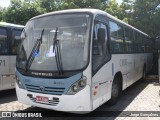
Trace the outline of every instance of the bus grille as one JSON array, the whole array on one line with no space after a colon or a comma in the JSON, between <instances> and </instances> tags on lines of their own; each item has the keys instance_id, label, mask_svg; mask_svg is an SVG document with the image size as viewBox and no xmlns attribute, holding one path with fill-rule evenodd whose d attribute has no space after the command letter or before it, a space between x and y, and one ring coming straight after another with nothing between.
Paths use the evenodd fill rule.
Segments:
<instances>
[{"instance_id":1,"label":"bus grille","mask_svg":"<svg viewBox=\"0 0 160 120\"><path fill-rule=\"evenodd\" d=\"M58 95L62 95L64 93L65 89L66 88L60 88L52 87L48 87L38 86L25 84L27 91L39 93L46 94Z\"/></svg>"}]
</instances>

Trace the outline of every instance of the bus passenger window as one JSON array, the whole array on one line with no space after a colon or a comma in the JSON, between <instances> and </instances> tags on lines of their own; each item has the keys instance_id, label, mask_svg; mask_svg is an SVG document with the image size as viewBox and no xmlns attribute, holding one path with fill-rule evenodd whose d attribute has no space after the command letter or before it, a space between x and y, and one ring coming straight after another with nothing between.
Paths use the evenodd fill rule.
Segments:
<instances>
[{"instance_id":1,"label":"bus passenger window","mask_svg":"<svg viewBox=\"0 0 160 120\"><path fill-rule=\"evenodd\" d=\"M112 47L111 45L112 48L112 52L115 53L123 53L124 51L124 39L123 30L122 26L112 21L109 21L110 29L111 43Z\"/></svg>"},{"instance_id":2,"label":"bus passenger window","mask_svg":"<svg viewBox=\"0 0 160 120\"><path fill-rule=\"evenodd\" d=\"M142 52L142 48L141 50L142 46L141 48L142 43L141 34L139 32L135 31L135 40L134 47L134 51L138 53Z\"/></svg>"},{"instance_id":3,"label":"bus passenger window","mask_svg":"<svg viewBox=\"0 0 160 120\"><path fill-rule=\"evenodd\" d=\"M133 41L134 41L133 38L133 31L128 28L125 28L125 47L126 53L130 53L133 52L133 44L134 46Z\"/></svg>"},{"instance_id":4,"label":"bus passenger window","mask_svg":"<svg viewBox=\"0 0 160 120\"><path fill-rule=\"evenodd\" d=\"M9 52L8 47L7 34L7 30L3 28L0 28L0 53L1 55L6 54L8 54L8 50Z\"/></svg>"}]
</instances>

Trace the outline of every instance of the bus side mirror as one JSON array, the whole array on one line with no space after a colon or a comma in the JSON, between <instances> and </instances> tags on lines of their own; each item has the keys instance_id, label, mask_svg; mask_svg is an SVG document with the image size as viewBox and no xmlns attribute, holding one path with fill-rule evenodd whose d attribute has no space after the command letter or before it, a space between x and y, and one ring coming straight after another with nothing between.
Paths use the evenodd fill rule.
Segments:
<instances>
[{"instance_id":1,"label":"bus side mirror","mask_svg":"<svg viewBox=\"0 0 160 120\"><path fill-rule=\"evenodd\" d=\"M98 41L103 44L105 41L105 39L106 35L105 37L106 33L105 35L105 29L101 28L99 28L98 31L97 38L98 36Z\"/></svg>"},{"instance_id":2,"label":"bus side mirror","mask_svg":"<svg viewBox=\"0 0 160 120\"><path fill-rule=\"evenodd\" d=\"M160 37L158 37L157 39L156 37L155 45L156 49L160 50Z\"/></svg>"},{"instance_id":3,"label":"bus side mirror","mask_svg":"<svg viewBox=\"0 0 160 120\"><path fill-rule=\"evenodd\" d=\"M21 33L20 39L22 39L22 40L26 38L27 34L26 36L25 30L24 27Z\"/></svg>"}]
</instances>

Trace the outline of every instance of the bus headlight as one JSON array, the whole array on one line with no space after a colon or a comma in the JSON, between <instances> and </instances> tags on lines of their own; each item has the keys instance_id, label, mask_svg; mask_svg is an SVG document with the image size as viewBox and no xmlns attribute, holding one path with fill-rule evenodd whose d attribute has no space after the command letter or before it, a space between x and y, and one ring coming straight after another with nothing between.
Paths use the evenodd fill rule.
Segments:
<instances>
[{"instance_id":1,"label":"bus headlight","mask_svg":"<svg viewBox=\"0 0 160 120\"><path fill-rule=\"evenodd\" d=\"M84 75L81 79L72 85L67 93L69 95L74 95L75 94L84 88L85 88L86 84L86 78Z\"/></svg>"},{"instance_id":2,"label":"bus headlight","mask_svg":"<svg viewBox=\"0 0 160 120\"><path fill-rule=\"evenodd\" d=\"M77 85L73 85L72 87L72 91L75 92L79 91L78 90L78 86Z\"/></svg>"},{"instance_id":3,"label":"bus headlight","mask_svg":"<svg viewBox=\"0 0 160 120\"><path fill-rule=\"evenodd\" d=\"M84 78L78 82L78 86L81 87L85 87L86 85L86 77L82 77Z\"/></svg>"},{"instance_id":4,"label":"bus headlight","mask_svg":"<svg viewBox=\"0 0 160 120\"><path fill-rule=\"evenodd\" d=\"M16 75L16 82L19 88L24 89L24 87L22 83Z\"/></svg>"}]
</instances>

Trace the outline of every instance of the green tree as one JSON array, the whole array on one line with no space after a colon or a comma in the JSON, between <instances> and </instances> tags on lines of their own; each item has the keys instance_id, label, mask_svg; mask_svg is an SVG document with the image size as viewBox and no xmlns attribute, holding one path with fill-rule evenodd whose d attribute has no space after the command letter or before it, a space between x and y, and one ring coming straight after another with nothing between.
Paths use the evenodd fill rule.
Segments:
<instances>
[{"instance_id":1,"label":"green tree","mask_svg":"<svg viewBox=\"0 0 160 120\"><path fill-rule=\"evenodd\" d=\"M123 0L120 6L121 10L120 12L119 10L119 13L121 17L121 18L124 22L129 23L131 22L131 18L133 10L133 0Z\"/></svg>"},{"instance_id":2,"label":"green tree","mask_svg":"<svg viewBox=\"0 0 160 120\"><path fill-rule=\"evenodd\" d=\"M75 4L75 0L61 0L61 1L57 9L58 10L72 9L80 8Z\"/></svg>"},{"instance_id":3,"label":"green tree","mask_svg":"<svg viewBox=\"0 0 160 120\"><path fill-rule=\"evenodd\" d=\"M159 9L156 7L160 4L160 0L136 0L133 7L133 12L131 20L132 24L138 28L139 29L147 33L152 37L154 37L158 35L159 33L160 35L160 9Z\"/></svg>"},{"instance_id":4,"label":"green tree","mask_svg":"<svg viewBox=\"0 0 160 120\"><path fill-rule=\"evenodd\" d=\"M123 0L121 4L119 5L116 0L108 0L107 3L108 4L104 4L102 10L103 10L117 18L127 23L129 23L129 22L131 19L131 17L133 9L133 1L131 0Z\"/></svg>"},{"instance_id":5,"label":"green tree","mask_svg":"<svg viewBox=\"0 0 160 120\"><path fill-rule=\"evenodd\" d=\"M23 24L23 25L31 18L37 15L38 15L42 14L46 12L45 9L44 9L40 7L40 3L38 1L34 0L23 0L25 1L17 0L11 0L11 4L10 5L5 12L3 16L4 20L7 22L18 24Z\"/></svg>"},{"instance_id":6,"label":"green tree","mask_svg":"<svg viewBox=\"0 0 160 120\"><path fill-rule=\"evenodd\" d=\"M123 9L119 7L121 6L115 1L117 0L108 0L107 4L104 5L102 9L106 12L114 16L115 17L119 18L119 19L123 20L123 16L120 15L122 14L120 14L122 10Z\"/></svg>"},{"instance_id":7,"label":"green tree","mask_svg":"<svg viewBox=\"0 0 160 120\"><path fill-rule=\"evenodd\" d=\"M1 6L0 8L0 21L3 21L3 14L4 10Z\"/></svg>"},{"instance_id":8,"label":"green tree","mask_svg":"<svg viewBox=\"0 0 160 120\"><path fill-rule=\"evenodd\" d=\"M60 3L60 1L56 0L40 0L40 7L45 9L47 13L48 12L51 12L57 10Z\"/></svg>"},{"instance_id":9,"label":"green tree","mask_svg":"<svg viewBox=\"0 0 160 120\"><path fill-rule=\"evenodd\" d=\"M70 9L73 8L71 9L78 8L92 8L101 9L103 5L106 1L107 0L62 0L61 3L60 7L58 8L61 9Z\"/></svg>"}]
</instances>

